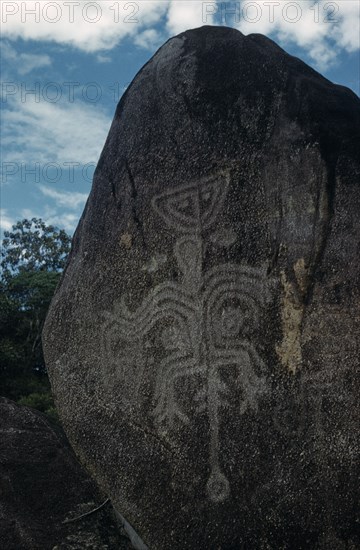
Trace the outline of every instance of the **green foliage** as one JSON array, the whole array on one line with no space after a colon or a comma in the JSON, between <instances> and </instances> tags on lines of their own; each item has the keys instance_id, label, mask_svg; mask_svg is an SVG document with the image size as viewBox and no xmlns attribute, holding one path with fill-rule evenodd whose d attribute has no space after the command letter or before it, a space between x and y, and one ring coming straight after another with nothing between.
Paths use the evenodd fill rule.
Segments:
<instances>
[{"instance_id":1,"label":"green foliage","mask_svg":"<svg viewBox=\"0 0 360 550\"><path fill-rule=\"evenodd\" d=\"M50 416L53 420L58 421L58 417L56 409L54 405L53 398L51 392L47 391L42 393L36 392L20 398L17 402L21 405L29 406L38 410Z\"/></svg>"},{"instance_id":2,"label":"green foliage","mask_svg":"<svg viewBox=\"0 0 360 550\"><path fill-rule=\"evenodd\" d=\"M4 232L1 257L2 257L1 266L5 277L16 272L20 273L24 271L59 271L63 269L65 264L67 255L69 251L71 239L64 230L60 230L51 225L47 226L41 219L32 218L31 220L24 219L18 222L13 226L13 230Z\"/></svg>"},{"instance_id":3,"label":"green foliage","mask_svg":"<svg viewBox=\"0 0 360 550\"><path fill-rule=\"evenodd\" d=\"M47 378L41 343L41 335L46 314L66 260L70 247L70 238L64 231L45 224L41 219L23 220L13 226L13 231L4 233L3 247L1 252L0 305L0 395L7 397L36 408L54 416L54 406L51 398L49 382Z\"/></svg>"}]
</instances>

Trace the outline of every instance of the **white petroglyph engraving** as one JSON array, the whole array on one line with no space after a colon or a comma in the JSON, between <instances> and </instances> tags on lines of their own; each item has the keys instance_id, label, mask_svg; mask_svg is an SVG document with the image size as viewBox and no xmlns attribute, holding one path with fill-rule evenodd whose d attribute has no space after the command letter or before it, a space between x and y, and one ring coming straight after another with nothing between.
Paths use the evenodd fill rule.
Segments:
<instances>
[{"instance_id":1,"label":"white petroglyph engraving","mask_svg":"<svg viewBox=\"0 0 360 550\"><path fill-rule=\"evenodd\" d=\"M154 197L152 204L155 211L176 234L174 253L182 277L180 281L166 281L154 287L138 309L133 312L128 310L124 298L111 313L107 313L107 326L104 334L109 343L105 344L105 350L110 361L114 346L113 331L116 326L117 339L132 345L138 350L143 350L145 337L153 327L162 320L171 320L162 332L161 340L165 353L157 372L153 401L152 415L159 430L173 430L176 421L188 426L190 422L189 413L179 401L176 389L178 380L192 378L195 387L200 383L200 388L194 399L196 414L207 414L210 432L209 452L210 474L206 488L209 497L214 503L223 501L230 495L230 485L220 463L221 442L220 437L222 412L229 407L228 398L234 390L222 377L229 368L237 372L236 385L241 391L240 414L251 411L257 412L259 396L265 393L265 365L251 342L251 332L256 326L267 297L265 273L260 269L238 264L220 264L204 272L203 266L205 245L203 232L213 225L224 204L229 182L225 173L213 178L173 189ZM140 359L138 363L135 390L141 382L145 362ZM228 246L235 242L235 238L228 238Z\"/></svg>"},{"instance_id":2,"label":"white petroglyph engraving","mask_svg":"<svg viewBox=\"0 0 360 550\"><path fill-rule=\"evenodd\" d=\"M207 229L212 225L223 206L227 193L229 180L224 174L219 185L219 180L215 178L211 178L198 182L173 188L153 198L152 205L156 212L164 219L168 226L181 233L197 234L203 230Z\"/></svg>"},{"instance_id":3,"label":"white petroglyph engraving","mask_svg":"<svg viewBox=\"0 0 360 550\"><path fill-rule=\"evenodd\" d=\"M142 270L143 271L150 273L154 273L158 271L162 265L166 264L167 259L166 255L162 254L156 254L156 255L150 258L147 263L143 265Z\"/></svg>"},{"instance_id":4,"label":"white petroglyph engraving","mask_svg":"<svg viewBox=\"0 0 360 550\"><path fill-rule=\"evenodd\" d=\"M228 229L222 228L210 235L210 240L215 244L222 247L226 248L230 246L236 242L237 240L237 236L236 232L232 229Z\"/></svg>"}]
</instances>

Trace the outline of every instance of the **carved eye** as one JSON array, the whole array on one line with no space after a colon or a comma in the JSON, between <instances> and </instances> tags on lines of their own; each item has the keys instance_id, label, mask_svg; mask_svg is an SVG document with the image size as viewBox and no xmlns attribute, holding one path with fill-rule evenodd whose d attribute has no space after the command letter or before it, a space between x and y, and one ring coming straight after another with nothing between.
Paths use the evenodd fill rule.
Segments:
<instances>
[{"instance_id":1,"label":"carved eye","mask_svg":"<svg viewBox=\"0 0 360 550\"><path fill-rule=\"evenodd\" d=\"M187 198L186 198L181 201L179 201L178 205L178 209L182 211L187 210L190 206L191 204L189 199Z\"/></svg>"},{"instance_id":2,"label":"carved eye","mask_svg":"<svg viewBox=\"0 0 360 550\"><path fill-rule=\"evenodd\" d=\"M206 202L210 201L211 197L211 193L208 191L202 193L202 198L204 202Z\"/></svg>"},{"instance_id":3,"label":"carved eye","mask_svg":"<svg viewBox=\"0 0 360 550\"><path fill-rule=\"evenodd\" d=\"M239 332L243 325L243 320L242 313L239 307L229 307L222 311L220 322L220 330L224 336L237 336Z\"/></svg>"},{"instance_id":4,"label":"carved eye","mask_svg":"<svg viewBox=\"0 0 360 550\"><path fill-rule=\"evenodd\" d=\"M176 325L171 325L164 328L161 335L161 343L165 349L170 350L181 349L184 345L184 338L181 332L179 327Z\"/></svg>"}]
</instances>

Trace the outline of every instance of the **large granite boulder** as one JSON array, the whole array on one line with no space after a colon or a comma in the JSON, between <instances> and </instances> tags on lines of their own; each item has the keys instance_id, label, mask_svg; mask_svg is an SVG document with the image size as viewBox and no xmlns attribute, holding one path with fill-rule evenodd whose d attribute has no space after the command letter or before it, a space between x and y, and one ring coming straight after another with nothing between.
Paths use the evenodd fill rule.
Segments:
<instances>
[{"instance_id":1,"label":"large granite boulder","mask_svg":"<svg viewBox=\"0 0 360 550\"><path fill-rule=\"evenodd\" d=\"M94 482L79 464L61 428L53 423L44 415L27 407L20 406L5 398L0 399L0 550L124 550L131 547L129 542L122 533L116 517L108 504L99 508L104 500ZM90 513L98 507L97 512Z\"/></svg>"},{"instance_id":2,"label":"large granite boulder","mask_svg":"<svg viewBox=\"0 0 360 550\"><path fill-rule=\"evenodd\" d=\"M359 363L360 295L359 237L360 233L359 136L360 102L352 91L332 83L261 35L245 35L225 27L205 27L180 34L166 43L142 69L121 99L95 174L92 191L75 235L69 262L50 309L44 333L45 354L59 411L73 447L115 504L150 549L336 549L355 548L359 543L356 527L357 385L354 376Z\"/></svg>"}]
</instances>

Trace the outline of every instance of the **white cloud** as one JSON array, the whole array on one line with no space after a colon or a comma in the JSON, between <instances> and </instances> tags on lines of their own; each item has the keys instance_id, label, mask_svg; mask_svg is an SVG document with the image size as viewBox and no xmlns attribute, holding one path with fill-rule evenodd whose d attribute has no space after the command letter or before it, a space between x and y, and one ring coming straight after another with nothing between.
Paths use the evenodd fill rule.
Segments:
<instances>
[{"instance_id":1,"label":"white cloud","mask_svg":"<svg viewBox=\"0 0 360 550\"><path fill-rule=\"evenodd\" d=\"M53 225L61 229L64 229L70 233L74 231L77 225L80 218L81 212L77 214L72 212L61 211L61 212L54 208L45 205L41 214L33 210L29 209L22 209L20 212L19 220L24 218L29 219L36 218L40 218L48 225Z\"/></svg>"},{"instance_id":2,"label":"white cloud","mask_svg":"<svg viewBox=\"0 0 360 550\"><path fill-rule=\"evenodd\" d=\"M162 32L153 27L163 25L162 29L171 35L206 24L225 24L238 28L246 34L257 32L273 37L286 47L286 43L294 43L308 53L321 70L333 62L340 51L355 52L359 47L360 26L359 19L360 5L358 0L339 0L332 2L325 0L299 0L291 3L280 0L240 0L232 2L193 0L102 1L94 2L79 0L72 5L62 0L44 3L27 0L15 0L11 2L2 1L3 36L12 39L22 38L26 40L51 41L64 45L70 45L87 52L97 53L114 48L124 37L130 37L141 47L152 49L157 48ZM239 8L240 22L230 13L236 4ZM23 67L36 63L35 59L23 58ZM98 55L98 62L107 62L107 57ZM36 61L43 64L48 62L45 56ZM37 15L31 14L28 10L35 10Z\"/></svg>"},{"instance_id":3,"label":"white cloud","mask_svg":"<svg viewBox=\"0 0 360 550\"><path fill-rule=\"evenodd\" d=\"M64 229L70 233L74 231L79 221L84 204L88 196L84 194L81 201L77 197L76 204L76 209L73 205L67 204L61 204L59 201L57 207L46 205L41 208L41 214L35 210L28 208L19 209L18 214L12 215L11 217L6 209L0 209L0 232L8 231L12 230L12 226L19 220L25 219L39 218L43 219L47 225L53 225L61 229ZM69 194L77 196L83 194L77 193L70 193L64 192L59 194L66 196ZM63 206L69 206L73 211L63 210L60 208ZM78 210L74 213L74 209Z\"/></svg>"},{"instance_id":4,"label":"white cloud","mask_svg":"<svg viewBox=\"0 0 360 550\"><path fill-rule=\"evenodd\" d=\"M276 39L285 47L290 43L295 44L306 52L314 62L319 70L326 70L336 59L341 50L344 49L349 52L359 49L360 23L360 5L358 0L340 0L336 2L305 0L294 2L269 1L259 0L252 2L241 0L240 23L235 24L244 34L261 33Z\"/></svg>"},{"instance_id":5,"label":"white cloud","mask_svg":"<svg viewBox=\"0 0 360 550\"><path fill-rule=\"evenodd\" d=\"M96 56L96 60L100 63L110 63L112 60L110 56L106 56L101 54L97 54Z\"/></svg>"},{"instance_id":6,"label":"white cloud","mask_svg":"<svg viewBox=\"0 0 360 550\"><path fill-rule=\"evenodd\" d=\"M46 223L53 225L61 229L64 229L70 233L71 233L75 230L80 218L80 214L78 215L71 213L65 212L57 213L51 216L46 219Z\"/></svg>"},{"instance_id":7,"label":"white cloud","mask_svg":"<svg viewBox=\"0 0 360 550\"><path fill-rule=\"evenodd\" d=\"M167 29L172 34L179 33L187 29L197 27L202 25L221 24L238 28L246 35L253 33L260 33L276 39L284 47L290 43L295 44L309 55L319 70L326 70L336 59L342 49L352 53L360 48L360 0L339 0L333 3L326 0L300 0L293 2L286 2L282 0L240 0L233 2L172 0L169 6L167 14Z\"/></svg>"},{"instance_id":8,"label":"white cloud","mask_svg":"<svg viewBox=\"0 0 360 550\"><path fill-rule=\"evenodd\" d=\"M64 191L59 191L43 185L40 185L39 188L42 193L47 197L52 198L56 202L57 206L70 208L71 209L78 209L79 207L83 207L87 199L88 194L78 192Z\"/></svg>"},{"instance_id":9,"label":"white cloud","mask_svg":"<svg viewBox=\"0 0 360 550\"><path fill-rule=\"evenodd\" d=\"M134 40L135 44L145 49L153 50L161 46L164 39L160 33L154 29L147 29L136 36Z\"/></svg>"},{"instance_id":10,"label":"white cloud","mask_svg":"<svg viewBox=\"0 0 360 550\"><path fill-rule=\"evenodd\" d=\"M15 223L13 219L9 216L6 209L0 209L0 230L2 231L6 231L11 230L14 223Z\"/></svg>"},{"instance_id":11,"label":"white cloud","mask_svg":"<svg viewBox=\"0 0 360 550\"><path fill-rule=\"evenodd\" d=\"M342 0L338 2L339 8L338 14L339 18L338 24L334 28L334 38L339 46L344 48L349 52L354 52L360 48L360 3L356 0Z\"/></svg>"},{"instance_id":12,"label":"white cloud","mask_svg":"<svg viewBox=\"0 0 360 550\"><path fill-rule=\"evenodd\" d=\"M214 22L214 18L211 12L213 11L212 6L216 3L212 2L204 2L197 0L172 0L170 3L167 14L167 28L170 34L173 35L180 33L188 29L195 28L207 24L211 24ZM214 11L216 10L216 6L214 6Z\"/></svg>"},{"instance_id":13,"label":"white cloud","mask_svg":"<svg viewBox=\"0 0 360 550\"><path fill-rule=\"evenodd\" d=\"M21 95L17 94L8 100L7 106L2 115L4 128L2 132L3 162L11 162L33 165L38 162L43 165L47 163L59 163L62 167L64 163L78 163L82 166L88 163L96 163L98 159L110 127L111 119L97 104L75 103L63 102L53 103L37 98L33 95L26 96L26 101L22 101Z\"/></svg>"},{"instance_id":14,"label":"white cloud","mask_svg":"<svg viewBox=\"0 0 360 550\"><path fill-rule=\"evenodd\" d=\"M3 59L11 63L11 66L21 75L25 75L36 69L50 66L52 63L51 59L48 55L44 54L36 54L18 53L10 44L6 42L1 42L2 55Z\"/></svg>"},{"instance_id":15,"label":"white cloud","mask_svg":"<svg viewBox=\"0 0 360 550\"><path fill-rule=\"evenodd\" d=\"M158 22L167 10L168 0L152 0L141 2L117 1L111 2L107 1L89 2L85 0L79 0L72 6L70 2L59 0L48 2L38 2L26 0L15 0L11 2L2 2L2 8L3 36L12 39L20 38L24 39L43 40L74 46L86 52L95 52L111 49L119 43L124 37L137 35L141 28L152 26ZM31 14L31 10L36 13Z\"/></svg>"}]
</instances>

